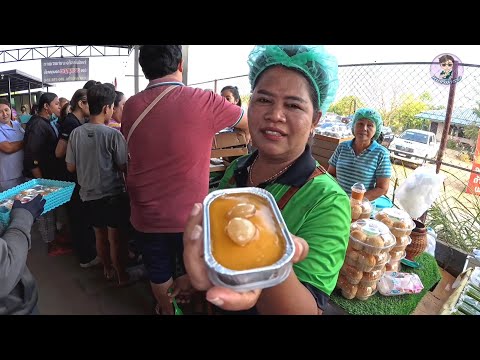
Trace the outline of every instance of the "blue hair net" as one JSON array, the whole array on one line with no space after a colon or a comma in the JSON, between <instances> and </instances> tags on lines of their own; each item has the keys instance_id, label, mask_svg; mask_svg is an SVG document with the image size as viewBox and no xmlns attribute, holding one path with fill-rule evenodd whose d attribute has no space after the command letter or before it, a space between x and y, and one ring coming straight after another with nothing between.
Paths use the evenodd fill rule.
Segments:
<instances>
[{"instance_id":1,"label":"blue hair net","mask_svg":"<svg viewBox=\"0 0 480 360\"><path fill-rule=\"evenodd\" d=\"M312 84L318 97L318 104L321 111L325 113L335 97L338 87L338 65L335 57L327 53L323 45L258 45L250 52L248 60L248 64L250 68L249 79L252 89L255 87L256 81L259 76L263 71L272 66L279 65L298 70L305 75Z\"/></svg>"},{"instance_id":2,"label":"blue hair net","mask_svg":"<svg viewBox=\"0 0 480 360\"><path fill-rule=\"evenodd\" d=\"M358 120L366 118L366 119L370 120L374 123L376 127L376 131L373 140L379 139L378 138L381 132L383 124L383 121L381 115L375 110L371 108L359 108L355 113L353 118L352 127L352 133L356 124Z\"/></svg>"}]
</instances>

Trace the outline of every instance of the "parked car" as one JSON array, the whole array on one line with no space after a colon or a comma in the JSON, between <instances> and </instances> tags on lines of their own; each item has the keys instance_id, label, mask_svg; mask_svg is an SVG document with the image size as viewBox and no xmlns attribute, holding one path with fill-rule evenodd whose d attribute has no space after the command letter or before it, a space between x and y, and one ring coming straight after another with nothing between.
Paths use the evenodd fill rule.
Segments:
<instances>
[{"instance_id":1,"label":"parked car","mask_svg":"<svg viewBox=\"0 0 480 360\"><path fill-rule=\"evenodd\" d=\"M393 151L395 156L410 158L414 155L421 158L434 159L437 155L439 148L439 143L437 143L436 135L432 132L414 129L407 129L398 137L394 138L389 147L389 149Z\"/></svg>"},{"instance_id":2,"label":"parked car","mask_svg":"<svg viewBox=\"0 0 480 360\"><path fill-rule=\"evenodd\" d=\"M337 124L335 125L330 127L324 131L324 135L327 136L338 138L344 138L352 136L351 128L343 124Z\"/></svg>"},{"instance_id":3,"label":"parked car","mask_svg":"<svg viewBox=\"0 0 480 360\"><path fill-rule=\"evenodd\" d=\"M325 122L320 124L315 128L315 132L316 134L325 135L325 131L326 131L330 128L336 124L329 122Z\"/></svg>"},{"instance_id":4,"label":"parked car","mask_svg":"<svg viewBox=\"0 0 480 360\"><path fill-rule=\"evenodd\" d=\"M341 122L342 120L342 116L339 115L334 113L327 112L322 118L324 121L325 122Z\"/></svg>"},{"instance_id":5,"label":"parked car","mask_svg":"<svg viewBox=\"0 0 480 360\"><path fill-rule=\"evenodd\" d=\"M381 145L385 146L387 148L389 147L395 136L391 128L386 126L382 126L382 128L381 132L383 137L381 143Z\"/></svg>"}]
</instances>

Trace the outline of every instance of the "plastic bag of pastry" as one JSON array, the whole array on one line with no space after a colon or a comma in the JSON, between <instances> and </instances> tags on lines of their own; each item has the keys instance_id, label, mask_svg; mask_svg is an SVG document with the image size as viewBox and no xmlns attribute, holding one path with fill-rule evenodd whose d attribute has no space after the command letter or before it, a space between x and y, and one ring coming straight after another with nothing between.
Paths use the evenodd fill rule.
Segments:
<instances>
[{"instance_id":1,"label":"plastic bag of pastry","mask_svg":"<svg viewBox=\"0 0 480 360\"><path fill-rule=\"evenodd\" d=\"M352 221L355 221L359 219L366 219L370 218L372 211L373 207L371 203L368 199L364 198L362 200L358 200L351 197L350 200L351 211L352 217Z\"/></svg>"},{"instance_id":2,"label":"plastic bag of pastry","mask_svg":"<svg viewBox=\"0 0 480 360\"><path fill-rule=\"evenodd\" d=\"M382 295L387 296L391 296L407 294L414 294L418 293L422 291L424 287L420 279L417 274L397 272L391 272L387 271L381 278L378 284L378 290Z\"/></svg>"},{"instance_id":3,"label":"plastic bag of pastry","mask_svg":"<svg viewBox=\"0 0 480 360\"><path fill-rule=\"evenodd\" d=\"M379 221L368 219L362 219L352 223L350 229L350 238L349 245L355 250L374 255L378 255L384 252L388 252L396 243L395 239L387 226ZM362 270L365 271L371 271L369 270Z\"/></svg>"},{"instance_id":4,"label":"plastic bag of pastry","mask_svg":"<svg viewBox=\"0 0 480 360\"><path fill-rule=\"evenodd\" d=\"M415 224L408 213L400 209L394 208L387 208L382 210L375 215L375 219L385 224L390 230L395 237L400 237L410 235L412 231L415 227Z\"/></svg>"}]
</instances>

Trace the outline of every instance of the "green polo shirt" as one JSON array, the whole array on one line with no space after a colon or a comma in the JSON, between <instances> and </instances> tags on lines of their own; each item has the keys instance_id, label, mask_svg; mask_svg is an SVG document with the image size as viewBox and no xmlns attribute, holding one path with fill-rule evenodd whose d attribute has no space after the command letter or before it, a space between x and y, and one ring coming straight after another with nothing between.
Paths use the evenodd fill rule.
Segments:
<instances>
[{"instance_id":1,"label":"green polo shirt","mask_svg":"<svg viewBox=\"0 0 480 360\"><path fill-rule=\"evenodd\" d=\"M293 266L296 275L301 282L313 286L317 302L322 309L335 287L340 269L343 264L349 237L351 214L349 199L333 177L327 173L316 177L308 182L308 179L318 164L311 154L309 145L305 151L287 171L271 183L258 185L270 192L278 202L291 186L301 187L290 200L282 211L283 217L288 228L291 233L304 239L308 242L310 248L307 258ZM219 185L219 189L239 187L245 187L247 183L248 170L257 155L257 151L252 154L244 156L235 160L229 167ZM311 291L311 287L306 285Z\"/></svg>"}]
</instances>

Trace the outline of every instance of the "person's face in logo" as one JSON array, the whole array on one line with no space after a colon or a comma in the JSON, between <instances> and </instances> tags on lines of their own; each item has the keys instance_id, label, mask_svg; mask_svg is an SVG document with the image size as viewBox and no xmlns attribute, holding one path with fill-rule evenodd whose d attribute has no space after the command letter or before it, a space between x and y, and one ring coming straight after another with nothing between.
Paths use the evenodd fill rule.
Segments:
<instances>
[{"instance_id":1,"label":"person's face in logo","mask_svg":"<svg viewBox=\"0 0 480 360\"><path fill-rule=\"evenodd\" d=\"M447 61L440 64L443 70L445 71L449 71L453 66L453 62L449 60L447 60Z\"/></svg>"},{"instance_id":2,"label":"person's face in logo","mask_svg":"<svg viewBox=\"0 0 480 360\"><path fill-rule=\"evenodd\" d=\"M439 60L440 66L442 70L440 74L441 78L450 78L454 63L454 58L450 55L444 55L439 58Z\"/></svg>"}]
</instances>

